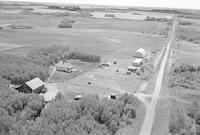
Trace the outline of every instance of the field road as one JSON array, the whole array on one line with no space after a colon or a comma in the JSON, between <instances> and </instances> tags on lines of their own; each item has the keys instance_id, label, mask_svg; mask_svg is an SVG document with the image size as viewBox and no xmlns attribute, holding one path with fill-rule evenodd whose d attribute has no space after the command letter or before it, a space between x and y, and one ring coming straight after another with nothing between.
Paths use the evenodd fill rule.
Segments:
<instances>
[{"instance_id":1,"label":"field road","mask_svg":"<svg viewBox=\"0 0 200 135\"><path fill-rule=\"evenodd\" d=\"M168 43L166 48L165 51L163 58L158 74L154 90L152 94L152 99L149 106L147 111L146 114L143 125L142 126L141 130L139 135L151 135L151 133L154 121L155 113L155 111L157 103L161 89L161 88L163 77L165 70L166 65L171 45L175 38L176 27L177 25L177 19L175 15L174 17L174 21L170 36L169 37Z\"/></svg>"}]
</instances>

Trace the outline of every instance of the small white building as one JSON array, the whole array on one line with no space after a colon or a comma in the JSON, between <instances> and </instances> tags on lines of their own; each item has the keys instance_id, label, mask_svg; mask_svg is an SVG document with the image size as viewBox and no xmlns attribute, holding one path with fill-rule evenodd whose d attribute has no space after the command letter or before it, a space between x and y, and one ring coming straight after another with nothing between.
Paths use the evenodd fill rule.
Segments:
<instances>
[{"instance_id":1,"label":"small white building","mask_svg":"<svg viewBox=\"0 0 200 135\"><path fill-rule=\"evenodd\" d=\"M134 57L139 58L145 58L147 54L145 50L146 49L141 48L137 50Z\"/></svg>"},{"instance_id":2,"label":"small white building","mask_svg":"<svg viewBox=\"0 0 200 135\"><path fill-rule=\"evenodd\" d=\"M138 58L134 60L132 64L132 66L134 66L138 67L142 65L143 63L143 59L139 58Z\"/></svg>"},{"instance_id":3,"label":"small white building","mask_svg":"<svg viewBox=\"0 0 200 135\"><path fill-rule=\"evenodd\" d=\"M67 62L61 61L60 62L56 64L56 69L57 71L61 71L71 73L73 71L73 67L71 63Z\"/></svg>"}]
</instances>

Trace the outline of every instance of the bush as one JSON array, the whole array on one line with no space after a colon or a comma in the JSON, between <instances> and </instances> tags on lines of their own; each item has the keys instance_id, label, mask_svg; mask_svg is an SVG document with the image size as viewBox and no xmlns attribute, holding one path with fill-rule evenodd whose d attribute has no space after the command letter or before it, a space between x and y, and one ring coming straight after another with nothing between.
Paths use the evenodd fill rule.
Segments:
<instances>
[{"instance_id":1,"label":"bush","mask_svg":"<svg viewBox=\"0 0 200 135\"><path fill-rule=\"evenodd\" d=\"M147 16L145 19L147 21L155 21L157 19L154 17Z\"/></svg>"},{"instance_id":2,"label":"bush","mask_svg":"<svg viewBox=\"0 0 200 135\"><path fill-rule=\"evenodd\" d=\"M10 24L12 25L8 25L6 26L12 29L31 29L32 27L28 25L20 24Z\"/></svg>"},{"instance_id":3,"label":"bush","mask_svg":"<svg viewBox=\"0 0 200 135\"><path fill-rule=\"evenodd\" d=\"M62 7L55 5L51 5L47 7L50 9L62 9Z\"/></svg>"},{"instance_id":4,"label":"bush","mask_svg":"<svg viewBox=\"0 0 200 135\"><path fill-rule=\"evenodd\" d=\"M61 28L72 28L72 25L69 23L61 23L63 24L59 24L58 27Z\"/></svg>"},{"instance_id":5,"label":"bush","mask_svg":"<svg viewBox=\"0 0 200 135\"><path fill-rule=\"evenodd\" d=\"M113 14L106 14L103 16L108 17L115 17L115 15Z\"/></svg>"}]
</instances>

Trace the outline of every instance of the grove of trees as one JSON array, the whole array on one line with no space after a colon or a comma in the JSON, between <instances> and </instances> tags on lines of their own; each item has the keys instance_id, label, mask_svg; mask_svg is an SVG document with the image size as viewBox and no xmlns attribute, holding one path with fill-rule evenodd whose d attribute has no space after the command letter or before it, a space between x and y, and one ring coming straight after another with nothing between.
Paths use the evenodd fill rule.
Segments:
<instances>
[{"instance_id":1,"label":"grove of trees","mask_svg":"<svg viewBox=\"0 0 200 135\"><path fill-rule=\"evenodd\" d=\"M1 60L0 69L0 76L5 79L10 81L13 84L21 84L36 77L40 77L43 81L49 76L48 71L49 73L49 66L56 64L59 60L64 59L78 59L82 61L91 62L97 62L97 64L100 60L100 57L95 55L90 55L83 53L71 50L67 47L61 46L52 46L48 47L45 47L33 49L24 57L10 54L0 54L0 62Z\"/></svg>"},{"instance_id":2,"label":"grove of trees","mask_svg":"<svg viewBox=\"0 0 200 135\"><path fill-rule=\"evenodd\" d=\"M46 104L41 96L34 94L28 94L20 93L11 89L7 87L8 83L7 81L1 78L0 81L0 132L1 135L78 135L114 135L119 128L132 124L137 115L136 112L141 104L138 99L131 95L125 94L120 97L116 100L108 99L100 99L96 96L87 96L82 99L78 101L74 101L70 102L65 97L61 95L53 101L45 108Z\"/></svg>"},{"instance_id":3,"label":"grove of trees","mask_svg":"<svg viewBox=\"0 0 200 135\"><path fill-rule=\"evenodd\" d=\"M190 105L191 106L183 110L178 111L178 112L171 115L171 118L169 126L169 132L173 135L200 135L200 106L199 102L195 101L194 103Z\"/></svg>"},{"instance_id":4,"label":"grove of trees","mask_svg":"<svg viewBox=\"0 0 200 135\"><path fill-rule=\"evenodd\" d=\"M169 82L169 86L172 87L182 87L188 89L194 89L199 90L200 88L200 66L195 67L190 65L184 64L183 64L179 66L174 68L174 69L171 73Z\"/></svg>"}]
</instances>

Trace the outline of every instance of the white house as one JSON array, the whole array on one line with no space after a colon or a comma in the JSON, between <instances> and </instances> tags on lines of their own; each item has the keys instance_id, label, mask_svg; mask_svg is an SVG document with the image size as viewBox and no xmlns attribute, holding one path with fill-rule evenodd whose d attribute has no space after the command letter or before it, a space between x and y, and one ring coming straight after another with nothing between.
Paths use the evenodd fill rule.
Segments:
<instances>
[{"instance_id":1,"label":"white house","mask_svg":"<svg viewBox=\"0 0 200 135\"><path fill-rule=\"evenodd\" d=\"M73 71L73 67L71 63L62 61L60 61L60 62L56 64L56 70L58 71L62 71L70 73Z\"/></svg>"},{"instance_id":2,"label":"white house","mask_svg":"<svg viewBox=\"0 0 200 135\"><path fill-rule=\"evenodd\" d=\"M137 50L134 57L141 58L145 58L147 54L145 50L142 48L141 48Z\"/></svg>"},{"instance_id":3,"label":"white house","mask_svg":"<svg viewBox=\"0 0 200 135\"><path fill-rule=\"evenodd\" d=\"M143 59L139 58L138 58L134 60L132 64L132 66L136 66L137 67L142 65L143 63Z\"/></svg>"}]
</instances>

